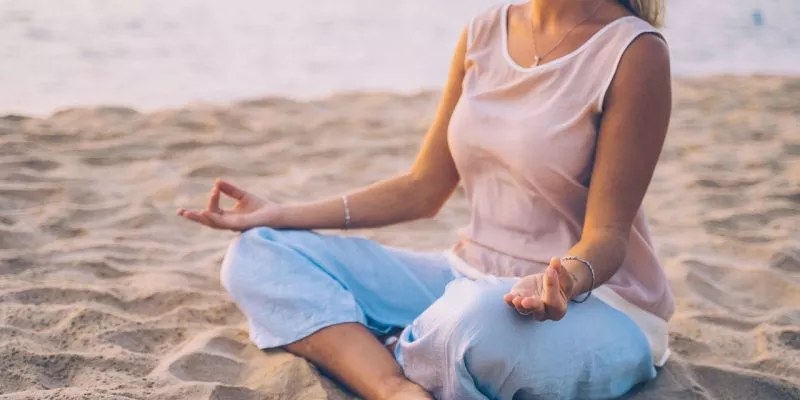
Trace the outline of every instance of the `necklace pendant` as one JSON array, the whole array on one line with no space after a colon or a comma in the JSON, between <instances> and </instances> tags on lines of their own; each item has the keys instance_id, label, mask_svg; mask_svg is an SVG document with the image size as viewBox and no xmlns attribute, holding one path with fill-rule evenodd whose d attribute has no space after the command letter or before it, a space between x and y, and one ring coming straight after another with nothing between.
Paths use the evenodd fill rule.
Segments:
<instances>
[{"instance_id":1,"label":"necklace pendant","mask_svg":"<svg viewBox=\"0 0 800 400\"><path fill-rule=\"evenodd\" d=\"M541 60L539 56L534 56L533 65L535 66L539 66Z\"/></svg>"}]
</instances>

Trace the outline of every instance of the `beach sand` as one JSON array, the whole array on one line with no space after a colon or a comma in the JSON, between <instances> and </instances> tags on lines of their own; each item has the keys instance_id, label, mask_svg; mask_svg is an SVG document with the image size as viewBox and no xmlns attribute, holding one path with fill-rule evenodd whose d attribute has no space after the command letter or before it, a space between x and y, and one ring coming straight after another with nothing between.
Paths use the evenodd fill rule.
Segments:
<instances>
[{"instance_id":1,"label":"beach sand","mask_svg":"<svg viewBox=\"0 0 800 400\"><path fill-rule=\"evenodd\" d=\"M8 115L0 120L0 399L351 399L304 360L280 351L259 351L248 341L245 321L218 282L218 268L232 233L200 228L174 216L176 207L202 208L214 177L223 177L278 201L317 199L366 184L408 169L431 118L439 95L426 93L406 97L390 94L345 94L307 103L272 97L224 106L200 104L145 114L126 108L69 109L43 119ZM800 78L719 76L676 81L674 118L661 160L645 201L659 252L677 298L677 312L670 325L671 359L657 379L632 392L631 399L800 399ZM466 208L460 190L436 219L360 232L387 244L423 250L443 250L455 241L455 230L466 221Z\"/></svg>"}]
</instances>

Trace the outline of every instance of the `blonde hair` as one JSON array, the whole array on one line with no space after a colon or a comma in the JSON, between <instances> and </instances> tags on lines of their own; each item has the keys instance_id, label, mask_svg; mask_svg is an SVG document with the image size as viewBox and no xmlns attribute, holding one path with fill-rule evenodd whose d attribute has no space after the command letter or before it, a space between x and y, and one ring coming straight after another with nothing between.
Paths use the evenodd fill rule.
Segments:
<instances>
[{"instance_id":1,"label":"blonde hair","mask_svg":"<svg viewBox=\"0 0 800 400\"><path fill-rule=\"evenodd\" d=\"M664 0L619 0L617 1L638 17L646 21L655 27L662 27L664 21L665 5Z\"/></svg>"}]
</instances>

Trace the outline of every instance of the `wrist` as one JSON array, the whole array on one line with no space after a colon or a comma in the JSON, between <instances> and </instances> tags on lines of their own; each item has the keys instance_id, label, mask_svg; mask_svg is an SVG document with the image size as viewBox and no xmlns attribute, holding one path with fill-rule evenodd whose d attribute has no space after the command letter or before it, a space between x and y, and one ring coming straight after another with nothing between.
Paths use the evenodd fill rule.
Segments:
<instances>
[{"instance_id":1,"label":"wrist","mask_svg":"<svg viewBox=\"0 0 800 400\"><path fill-rule=\"evenodd\" d=\"M591 290L591 274L587 267L580 261L576 260L563 260L562 265L572 278L573 280L573 284L570 293L565 293L571 298L573 298Z\"/></svg>"},{"instance_id":2,"label":"wrist","mask_svg":"<svg viewBox=\"0 0 800 400\"><path fill-rule=\"evenodd\" d=\"M580 294L581 292L581 280L577 277L575 273L570 270L565 268L572 280L572 284L568 293L565 293L568 299L570 299Z\"/></svg>"},{"instance_id":3,"label":"wrist","mask_svg":"<svg viewBox=\"0 0 800 400\"><path fill-rule=\"evenodd\" d=\"M275 209L272 215L265 215L262 221L260 221L260 224L271 228L278 229L290 228L290 222L292 210L292 206L285 206L274 204Z\"/></svg>"}]
</instances>

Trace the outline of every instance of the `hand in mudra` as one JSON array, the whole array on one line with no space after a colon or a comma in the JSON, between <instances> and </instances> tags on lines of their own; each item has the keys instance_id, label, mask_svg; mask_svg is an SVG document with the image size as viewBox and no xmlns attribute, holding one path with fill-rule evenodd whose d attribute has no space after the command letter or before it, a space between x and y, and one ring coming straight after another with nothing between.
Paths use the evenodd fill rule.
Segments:
<instances>
[{"instance_id":1,"label":"hand in mudra","mask_svg":"<svg viewBox=\"0 0 800 400\"><path fill-rule=\"evenodd\" d=\"M520 279L503 298L505 302L516 309L521 315L529 315L537 321L551 320L558 321L566 314L568 303L573 294L576 284L574 276L562 266L559 258L553 258L544 272L527 276Z\"/></svg>"},{"instance_id":2,"label":"hand in mudra","mask_svg":"<svg viewBox=\"0 0 800 400\"><path fill-rule=\"evenodd\" d=\"M240 231L259 226L271 226L276 222L280 212L280 208L277 204L267 201L226 181L216 180L210 193L206 209L199 211L192 211L181 208L177 210L177 215L212 228ZM221 209L219 203L221 193L235 200L234 206L229 209Z\"/></svg>"}]
</instances>

